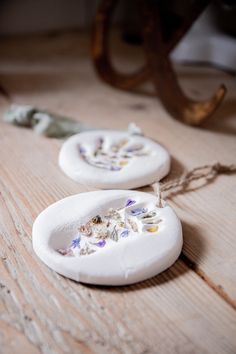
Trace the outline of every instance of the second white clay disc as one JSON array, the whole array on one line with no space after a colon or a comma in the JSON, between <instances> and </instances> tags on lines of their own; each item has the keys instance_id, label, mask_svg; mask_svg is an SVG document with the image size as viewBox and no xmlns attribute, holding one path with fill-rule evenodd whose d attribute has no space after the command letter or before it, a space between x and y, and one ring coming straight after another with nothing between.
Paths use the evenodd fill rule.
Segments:
<instances>
[{"instance_id":1,"label":"second white clay disc","mask_svg":"<svg viewBox=\"0 0 236 354\"><path fill-rule=\"evenodd\" d=\"M152 140L142 136L136 135L132 135L127 132L104 130L98 130L81 133L73 136L64 143L59 154L59 164L64 173L74 180L80 183L98 188L107 189L132 189L147 185L160 180L169 173L170 167L170 157L167 151L160 145Z\"/></svg>"},{"instance_id":2,"label":"second white clay disc","mask_svg":"<svg viewBox=\"0 0 236 354\"><path fill-rule=\"evenodd\" d=\"M78 194L64 199L50 206L39 215L33 226L33 248L37 255L44 263L57 272L72 279L85 283L105 285L122 285L135 283L153 277L171 266L177 260L182 248L182 232L181 223L171 207L164 202L162 209L156 206L157 198L150 194L142 192L119 190L111 191L98 191Z\"/></svg>"}]
</instances>

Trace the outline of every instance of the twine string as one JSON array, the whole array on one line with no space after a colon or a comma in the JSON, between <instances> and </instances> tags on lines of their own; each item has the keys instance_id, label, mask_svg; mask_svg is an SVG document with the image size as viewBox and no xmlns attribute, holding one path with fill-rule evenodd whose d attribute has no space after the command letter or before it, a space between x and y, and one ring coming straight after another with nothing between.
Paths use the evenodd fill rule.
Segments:
<instances>
[{"instance_id":1,"label":"twine string","mask_svg":"<svg viewBox=\"0 0 236 354\"><path fill-rule=\"evenodd\" d=\"M167 191L173 190L179 188L186 189L191 182L202 179L210 180L216 177L217 175L227 173L236 173L236 164L226 165L222 164L218 162L211 165L206 165L195 168L179 178L163 183L154 183L153 185L154 191L157 197L157 206L162 208L162 192Z\"/></svg>"}]
</instances>

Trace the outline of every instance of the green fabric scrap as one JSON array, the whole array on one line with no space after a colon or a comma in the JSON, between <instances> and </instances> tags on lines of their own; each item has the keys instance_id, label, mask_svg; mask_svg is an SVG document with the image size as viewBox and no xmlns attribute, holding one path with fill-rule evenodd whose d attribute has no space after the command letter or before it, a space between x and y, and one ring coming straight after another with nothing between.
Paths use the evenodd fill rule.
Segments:
<instances>
[{"instance_id":1,"label":"green fabric scrap","mask_svg":"<svg viewBox=\"0 0 236 354\"><path fill-rule=\"evenodd\" d=\"M38 134L43 135L48 137L59 138L63 138L78 133L88 130L93 130L97 129L90 126L74 120L70 118L66 117L44 110L39 109L35 107L27 105L17 105L13 104L4 114L4 121L14 125L31 128Z\"/></svg>"}]
</instances>

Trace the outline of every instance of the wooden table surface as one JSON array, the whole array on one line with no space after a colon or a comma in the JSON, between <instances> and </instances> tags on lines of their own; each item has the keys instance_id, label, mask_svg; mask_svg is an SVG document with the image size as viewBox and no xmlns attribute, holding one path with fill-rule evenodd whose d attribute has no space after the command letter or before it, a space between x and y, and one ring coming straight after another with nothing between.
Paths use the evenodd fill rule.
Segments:
<instances>
[{"instance_id":1,"label":"wooden table surface","mask_svg":"<svg viewBox=\"0 0 236 354\"><path fill-rule=\"evenodd\" d=\"M64 197L91 189L71 181L58 169L57 158L62 141L37 136L32 131L11 126L1 122L0 127L1 148L0 153L0 300L0 352L5 354L22 353L146 353L236 353L236 214L236 175L219 176L212 182L185 193L167 196L168 200L182 220L184 235L184 248L179 260L168 270L154 278L136 285L123 287L106 287L86 286L66 279L47 268L33 253L31 239L32 224L37 215L50 204ZM219 83L224 82L228 89L228 95L218 112L200 128L191 128L172 119L163 109L153 94L152 85L146 85L132 93L123 92L112 88L99 81L94 72L89 55L89 37L75 32L56 36L32 37L13 39L1 39L0 54L0 82L7 92L11 102L36 105L105 128L125 129L130 121L136 122L143 130L145 135L161 142L172 154L172 172L170 178L180 176L184 171L203 164L218 161L225 163L236 163L236 85L234 77L215 69L179 67L178 71L183 85L191 97L204 98L210 95ZM141 49L121 45L115 37L113 41L115 54L115 64L126 70L142 62ZM1 115L8 106L7 100L1 95L0 102Z\"/></svg>"}]
</instances>

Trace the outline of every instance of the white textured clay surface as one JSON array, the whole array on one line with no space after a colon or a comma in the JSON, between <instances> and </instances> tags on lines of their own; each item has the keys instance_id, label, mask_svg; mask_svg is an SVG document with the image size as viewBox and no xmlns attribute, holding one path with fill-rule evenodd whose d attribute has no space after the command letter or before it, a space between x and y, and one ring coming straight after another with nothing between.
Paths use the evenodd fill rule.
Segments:
<instances>
[{"instance_id":1,"label":"white textured clay surface","mask_svg":"<svg viewBox=\"0 0 236 354\"><path fill-rule=\"evenodd\" d=\"M74 280L85 283L105 285L124 285L139 282L154 276L171 266L177 260L182 248L182 230L180 221L171 207L164 202L162 209L156 206L156 197L150 194L136 191L112 190L110 191L98 191L78 194L61 200L45 209L37 218L33 226L33 248L40 259L48 266L57 272Z\"/></svg>"},{"instance_id":2,"label":"white textured clay surface","mask_svg":"<svg viewBox=\"0 0 236 354\"><path fill-rule=\"evenodd\" d=\"M137 135L132 135L126 132L103 130L86 132L72 136L64 143L59 154L59 164L64 173L74 180L78 182L86 185L104 189L132 189L151 184L155 181L158 181L168 174L170 169L170 157L168 153L162 146L148 138Z\"/></svg>"}]
</instances>

